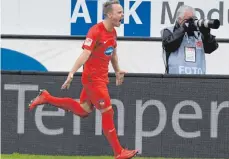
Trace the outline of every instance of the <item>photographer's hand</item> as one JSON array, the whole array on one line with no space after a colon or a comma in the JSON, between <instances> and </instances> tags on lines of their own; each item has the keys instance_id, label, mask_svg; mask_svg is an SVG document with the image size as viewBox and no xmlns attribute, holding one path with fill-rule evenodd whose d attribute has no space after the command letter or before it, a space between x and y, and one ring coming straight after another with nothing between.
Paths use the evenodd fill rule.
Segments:
<instances>
[{"instance_id":1,"label":"photographer's hand","mask_svg":"<svg viewBox=\"0 0 229 159\"><path fill-rule=\"evenodd\" d=\"M180 25L183 27L185 32L188 32L188 27L189 23L188 25L188 19L184 19L181 23Z\"/></svg>"},{"instance_id":2,"label":"photographer's hand","mask_svg":"<svg viewBox=\"0 0 229 159\"><path fill-rule=\"evenodd\" d=\"M197 27L195 26L193 18L189 18L191 19L184 20L183 24L182 25L185 31L185 32L190 33L196 31L197 31Z\"/></svg>"},{"instance_id":3,"label":"photographer's hand","mask_svg":"<svg viewBox=\"0 0 229 159\"><path fill-rule=\"evenodd\" d=\"M208 37L210 34L210 28L202 27L200 27L199 30L203 35L204 37Z\"/></svg>"},{"instance_id":4,"label":"photographer's hand","mask_svg":"<svg viewBox=\"0 0 229 159\"><path fill-rule=\"evenodd\" d=\"M194 21L195 20L191 19L190 18L189 23L188 31L191 32L197 31L197 27L195 26Z\"/></svg>"}]
</instances>

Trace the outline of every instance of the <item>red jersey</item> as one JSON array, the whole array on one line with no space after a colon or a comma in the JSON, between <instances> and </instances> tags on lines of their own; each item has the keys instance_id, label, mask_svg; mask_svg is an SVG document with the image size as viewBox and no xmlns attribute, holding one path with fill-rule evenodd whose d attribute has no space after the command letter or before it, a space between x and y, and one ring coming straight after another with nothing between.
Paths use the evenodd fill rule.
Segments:
<instances>
[{"instance_id":1,"label":"red jersey","mask_svg":"<svg viewBox=\"0 0 229 159\"><path fill-rule=\"evenodd\" d=\"M82 82L85 83L96 81L104 82L108 83L109 82L108 75L109 62L110 62L113 52L117 45L116 40L117 36L116 31L114 28L111 32L107 31L102 21L89 29L88 33L82 47L84 49L90 50L91 51L91 55L87 61L85 62L82 75Z\"/></svg>"}]
</instances>

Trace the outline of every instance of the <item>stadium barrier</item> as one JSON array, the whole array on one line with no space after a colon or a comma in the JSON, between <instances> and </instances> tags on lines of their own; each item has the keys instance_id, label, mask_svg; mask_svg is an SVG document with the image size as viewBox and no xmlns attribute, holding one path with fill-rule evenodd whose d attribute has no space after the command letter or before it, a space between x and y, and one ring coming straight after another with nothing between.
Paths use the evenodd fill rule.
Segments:
<instances>
[{"instance_id":1,"label":"stadium barrier","mask_svg":"<svg viewBox=\"0 0 229 159\"><path fill-rule=\"evenodd\" d=\"M114 74L109 74L110 80L109 90L115 113L115 123L120 140L123 146L134 149L135 148L140 150L140 156L166 157L229 158L229 84L229 76L201 75L203 76L181 75L145 74L127 74L123 85L116 88ZM2 154L14 153L62 155L112 155L111 148L102 133L101 118L100 113L96 110L87 118L81 119L71 113L46 105L41 105L29 113L27 105L37 94L40 89L47 89L52 95L62 97L71 97L78 100L82 88L81 81L81 74L76 74L71 86L69 90L60 90L61 85L65 81L67 73L41 72L11 72L1 71L1 88L2 142Z\"/></svg>"},{"instance_id":2,"label":"stadium barrier","mask_svg":"<svg viewBox=\"0 0 229 159\"><path fill-rule=\"evenodd\" d=\"M69 71L75 61L75 58L79 56L82 52L82 43L86 36L62 36L54 35L50 36L40 35L11 35L1 34L2 42L2 47L1 51L2 57L2 70L26 70L49 71ZM165 69L164 62L162 56L161 38L137 37L118 37L119 55L120 64L122 68L130 73L164 73ZM227 54L227 50L229 46L229 39L216 39L219 43L219 48L211 54L206 54L206 74L220 74L229 75L229 67L228 62L229 54ZM19 62L14 62L13 57L17 57ZM109 67L112 72L113 70L111 64ZM56 65L56 63L61 63L61 65ZM82 72L82 69L78 70Z\"/></svg>"},{"instance_id":3,"label":"stadium barrier","mask_svg":"<svg viewBox=\"0 0 229 159\"><path fill-rule=\"evenodd\" d=\"M86 36L76 36L70 35L72 36L56 35L25 35L7 34L2 34L1 37L3 39L37 39L44 39L49 40L47 39L54 40L84 40ZM117 40L124 41L149 41L160 42L163 40L159 37L130 37L124 36L126 37L118 37ZM229 38L216 38L217 42L222 43L229 43Z\"/></svg>"}]
</instances>

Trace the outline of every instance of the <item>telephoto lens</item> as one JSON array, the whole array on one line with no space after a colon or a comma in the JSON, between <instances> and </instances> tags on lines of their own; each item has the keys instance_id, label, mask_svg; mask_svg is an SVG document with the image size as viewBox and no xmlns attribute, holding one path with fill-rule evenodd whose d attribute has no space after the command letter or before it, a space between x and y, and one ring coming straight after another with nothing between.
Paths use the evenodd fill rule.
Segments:
<instances>
[{"instance_id":1,"label":"telephoto lens","mask_svg":"<svg viewBox=\"0 0 229 159\"><path fill-rule=\"evenodd\" d=\"M210 19L212 20L204 19L194 19L194 25L197 27L202 27L214 29L218 29L220 25L220 21L217 19Z\"/></svg>"}]
</instances>

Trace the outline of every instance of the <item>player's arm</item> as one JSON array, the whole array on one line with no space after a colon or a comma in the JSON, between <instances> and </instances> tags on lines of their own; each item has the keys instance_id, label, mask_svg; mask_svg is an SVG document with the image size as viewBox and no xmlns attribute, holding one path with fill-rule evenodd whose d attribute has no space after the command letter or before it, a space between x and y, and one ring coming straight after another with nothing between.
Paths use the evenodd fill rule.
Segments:
<instances>
[{"instance_id":1,"label":"player's arm","mask_svg":"<svg viewBox=\"0 0 229 159\"><path fill-rule=\"evenodd\" d=\"M96 28L91 28L88 33L82 47L83 48L83 52L81 54L77 59L74 64L71 70L68 75L67 79L64 83L61 88L63 89L68 88L69 88L71 82L73 78L75 72L77 72L80 67L88 60L96 44L98 34L98 30L97 32Z\"/></svg>"},{"instance_id":2,"label":"player's arm","mask_svg":"<svg viewBox=\"0 0 229 159\"><path fill-rule=\"evenodd\" d=\"M73 78L74 73L77 72L78 69L87 61L91 54L96 44L97 39L98 35L98 30L95 28L91 28L88 33L82 47L83 51L76 61L72 69L69 73Z\"/></svg>"},{"instance_id":3,"label":"player's arm","mask_svg":"<svg viewBox=\"0 0 229 159\"><path fill-rule=\"evenodd\" d=\"M74 65L69 73L67 78L63 85L62 85L61 89L65 89L66 88L68 89L70 86L70 84L73 78L75 72L77 72L77 71L88 59L91 53L91 51L86 49L84 49L80 56L77 59L74 64Z\"/></svg>"},{"instance_id":4,"label":"player's arm","mask_svg":"<svg viewBox=\"0 0 229 159\"><path fill-rule=\"evenodd\" d=\"M118 62L117 49L115 48L113 53L112 56L111 61L113 68L115 72L116 78L116 84L117 86L122 84L124 80L124 76L125 72L120 70L119 64Z\"/></svg>"},{"instance_id":5,"label":"player's arm","mask_svg":"<svg viewBox=\"0 0 229 159\"><path fill-rule=\"evenodd\" d=\"M113 53L112 56L111 61L113 68L115 72L119 72L120 70L119 63L118 62L117 49L115 48Z\"/></svg>"},{"instance_id":6,"label":"player's arm","mask_svg":"<svg viewBox=\"0 0 229 159\"><path fill-rule=\"evenodd\" d=\"M87 61L91 54L91 51L86 49L85 48L79 57L78 57L74 64L74 65L69 73L73 78L74 73L77 72L80 67Z\"/></svg>"}]
</instances>

